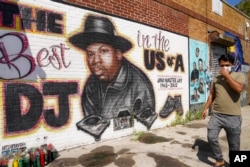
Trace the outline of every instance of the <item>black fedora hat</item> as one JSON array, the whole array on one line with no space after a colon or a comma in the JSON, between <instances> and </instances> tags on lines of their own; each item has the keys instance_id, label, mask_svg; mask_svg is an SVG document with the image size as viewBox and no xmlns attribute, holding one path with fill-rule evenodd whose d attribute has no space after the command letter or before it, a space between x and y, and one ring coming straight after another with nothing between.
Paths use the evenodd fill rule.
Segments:
<instances>
[{"instance_id":1,"label":"black fedora hat","mask_svg":"<svg viewBox=\"0 0 250 167\"><path fill-rule=\"evenodd\" d=\"M91 15L89 15L86 19L84 28L83 32L75 34L69 38L69 42L81 49L85 50L88 45L95 42L104 43L112 45L115 49L120 49L123 54L125 52L132 48L132 43L126 39L120 36L117 36L116 33L114 26L110 20L108 18L99 16Z\"/></svg>"}]
</instances>

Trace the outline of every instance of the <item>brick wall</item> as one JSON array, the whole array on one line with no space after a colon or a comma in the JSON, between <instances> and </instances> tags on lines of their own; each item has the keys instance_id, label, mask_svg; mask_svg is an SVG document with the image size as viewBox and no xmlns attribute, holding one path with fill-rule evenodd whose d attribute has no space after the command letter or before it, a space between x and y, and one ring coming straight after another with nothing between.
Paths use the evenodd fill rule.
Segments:
<instances>
[{"instance_id":1,"label":"brick wall","mask_svg":"<svg viewBox=\"0 0 250 167\"><path fill-rule=\"evenodd\" d=\"M0 73L1 78L0 107L1 112L0 117L1 143L0 147L3 154L14 151L13 147L34 147L47 143L52 143L59 150L111 139L129 135L137 131L144 131L164 127L172 122L176 114L185 115L189 109L189 95L187 91L182 91L188 89L189 76L188 57L188 17L180 12L172 10L168 7L152 1L110 1L72 1L76 4L71 4L60 1L42 0L31 1L27 0L21 0L17 2L11 1L0 1L0 35L3 60ZM88 88L89 78L93 73L93 78L99 78L90 70L86 52L69 41L70 37L82 32L86 18L89 14L105 17L115 26L115 34L130 41L132 45L131 49L122 54L124 62L121 64L126 64L124 59L130 63L121 69L132 70L134 74L130 73L115 74L120 79L124 78L128 80L118 82L108 89L107 95L101 96L106 91L94 92L102 88L101 80L92 80L97 86L93 88ZM116 61L121 60L120 50L115 50ZM121 93L116 91L131 88ZM87 97L85 95L86 91L90 91ZM95 61L101 61L97 57ZM100 113L106 110L106 114ZM116 85L120 88L115 89ZM99 54L99 50L95 52Z\"/></svg>"},{"instance_id":2,"label":"brick wall","mask_svg":"<svg viewBox=\"0 0 250 167\"><path fill-rule=\"evenodd\" d=\"M180 11L175 11L171 10L168 6L161 5L160 3L150 0L136 0L132 1L128 0L115 0L93 1L89 0L79 1L69 1L65 1L65 2L96 10L102 12L118 16L148 25L153 26L185 35L188 35L188 17Z\"/></svg>"},{"instance_id":3,"label":"brick wall","mask_svg":"<svg viewBox=\"0 0 250 167\"><path fill-rule=\"evenodd\" d=\"M167 0L105 0L101 1L85 0L66 0L62 1L54 0L39 0L33 1L27 0L11 1L0 1L0 29L2 61L0 74L1 78L0 107L1 141L0 146L2 153L11 151L12 146L32 147L47 143L52 143L59 149L65 149L95 142L99 140L106 140L128 135L134 132L164 127L172 122L177 114L185 115L190 109L190 94L193 92L185 91L190 89L190 73L192 66L191 62L196 61L196 57L191 58L197 45L201 47L204 60L208 63L208 35L207 30L228 31L238 35L241 39L246 61L250 61L248 56L250 43L246 43L243 38L243 24L246 18L241 14L230 14L236 10L224 4L223 9L225 19L211 12L211 1L201 0L175 0L171 1ZM127 105L129 98L116 106L108 103L111 107L115 107L119 111L129 111L120 117L115 116L107 122L98 122L104 124L83 125L89 121L82 104L84 88L91 73L87 63L86 53L69 42L69 37L83 31L84 22L89 14L104 16L111 20L119 35L131 41L133 47L123 55L132 64L136 66L138 71L142 71L141 76L147 77L150 88L155 94L151 94L153 110L147 110L145 115L137 113L136 118L132 115L138 110L143 103L138 99L134 106L138 107L134 110L131 106ZM205 101L205 94L203 100L197 103L200 107ZM145 91L141 86L134 90ZM101 101L95 105L106 103ZM82 127L77 126L80 121ZM102 131L98 131L101 127Z\"/></svg>"}]
</instances>

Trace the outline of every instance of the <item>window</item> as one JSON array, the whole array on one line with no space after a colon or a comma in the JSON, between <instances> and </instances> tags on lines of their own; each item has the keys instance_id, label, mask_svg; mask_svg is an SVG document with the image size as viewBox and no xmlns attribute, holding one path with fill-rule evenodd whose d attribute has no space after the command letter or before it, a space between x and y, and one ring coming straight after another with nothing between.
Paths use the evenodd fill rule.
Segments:
<instances>
[{"instance_id":1,"label":"window","mask_svg":"<svg viewBox=\"0 0 250 167\"><path fill-rule=\"evenodd\" d=\"M212 11L215 13L220 15L221 17L222 15L222 4L221 0L212 0Z\"/></svg>"}]
</instances>

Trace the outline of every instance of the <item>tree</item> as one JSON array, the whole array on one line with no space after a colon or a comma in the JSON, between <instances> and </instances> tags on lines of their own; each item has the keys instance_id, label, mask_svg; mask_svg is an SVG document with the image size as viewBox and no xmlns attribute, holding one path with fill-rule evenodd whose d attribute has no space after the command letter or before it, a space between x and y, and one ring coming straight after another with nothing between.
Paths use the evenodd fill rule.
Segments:
<instances>
[{"instance_id":1,"label":"tree","mask_svg":"<svg viewBox=\"0 0 250 167\"><path fill-rule=\"evenodd\" d=\"M242 0L238 3L240 4L235 5L235 9L236 7L237 9L245 14L250 17L250 0Z\"/></svg>"}]
</instances>

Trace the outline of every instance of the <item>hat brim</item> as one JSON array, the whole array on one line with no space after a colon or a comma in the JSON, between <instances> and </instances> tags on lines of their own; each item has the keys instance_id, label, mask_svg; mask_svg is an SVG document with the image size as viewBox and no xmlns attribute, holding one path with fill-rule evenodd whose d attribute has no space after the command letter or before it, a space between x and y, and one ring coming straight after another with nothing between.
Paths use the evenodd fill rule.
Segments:
<instances>
[{"instance_id":1,"label":"hat brim","mask_svg":"<svg viewBox=\"0 0 250 167\"><path fill-rule=\"evenodd\" d=\"M69 42L73 44L75 46L81 49L85 50L87 46L91 44L92 43L103 43L112 45L114 48L119 49L120 49L122 53L123 53L131 49L132 47L132 43L126 39L122 37L118 36L111 36L107 34L94 32L92 33L81 33L74 35L73 36L69 38Z\"/></svg>"}]
</instances>

